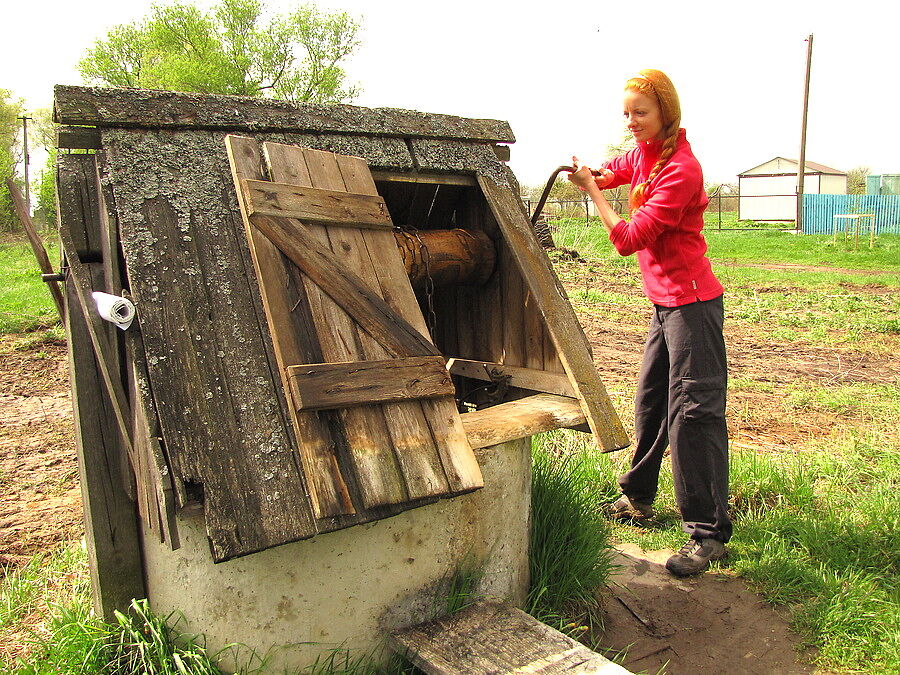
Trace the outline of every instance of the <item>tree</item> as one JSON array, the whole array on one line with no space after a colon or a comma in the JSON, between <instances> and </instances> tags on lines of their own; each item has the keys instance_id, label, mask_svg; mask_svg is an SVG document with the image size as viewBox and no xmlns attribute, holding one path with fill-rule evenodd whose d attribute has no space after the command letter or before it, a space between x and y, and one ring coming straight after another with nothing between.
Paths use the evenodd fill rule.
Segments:
<instances>
[{"instance_id":1,"label":"tree","mask_svg":"<svg viewBox=\"0 0 900 675\"><path fill-rule=\"evenodd\" d=\"M117 26L87 51L77 67L87 81L108 86L153 88L179 91L273 97L296 102L328 103L354 99L359 90L348 84L342 64L358 46L358 23L345 12L323 13L311 5L303 6L288 14L265 19L263 0L220 0L219 4L206 13L191 4L154 5L148 17L136 22Z\"/></svg>"},{"instance_id":2,"label":"tree","mask_svg":"<svg viewBox=\"0 0 900 675\"><path fill-rule=\"evenodd\" d=\"M19 224L13 208L11 198L5 186L6 179L15 176L15 168L18 160L20 124L18 118L22 113L22 100L13 98L12 92L0 88L0 231L10 231L18 229Z\"/></svg>"},{"instance_id":3,"label":"tree","mask_svg":"<svg viewBox=\"0 0 900 675\"><path fill-rule=\"evenodd\" d=\"M847 175L847 193L859 195L866 194L866 179L870 172L870 167L860 166L850 170Z\"/></svg>"}]
</instances>

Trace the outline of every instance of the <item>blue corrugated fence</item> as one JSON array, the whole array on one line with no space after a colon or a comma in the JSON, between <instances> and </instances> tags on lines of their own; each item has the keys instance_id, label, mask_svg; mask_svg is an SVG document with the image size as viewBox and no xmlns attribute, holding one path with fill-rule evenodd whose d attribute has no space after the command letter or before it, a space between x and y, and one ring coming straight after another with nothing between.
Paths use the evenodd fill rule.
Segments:
<instances>
[{"instance_id":1,"label":"blue corrugated fence","mask_svg":"<svg viewBox=\"0 0 900 675\"><path fill-rule=\"evenodd\" d=\"M830 234L834 231L835 215L854 214L874 214L876 234L894 233L900 235L900 196L860 195L804 194L803 199L804 214L803 221L803 230L805 234ZM839 226L842 230L846 227L846 222L841 222ZM863 231L868 232L868 225L864 224Z\"/></svg>"}]
</instances>

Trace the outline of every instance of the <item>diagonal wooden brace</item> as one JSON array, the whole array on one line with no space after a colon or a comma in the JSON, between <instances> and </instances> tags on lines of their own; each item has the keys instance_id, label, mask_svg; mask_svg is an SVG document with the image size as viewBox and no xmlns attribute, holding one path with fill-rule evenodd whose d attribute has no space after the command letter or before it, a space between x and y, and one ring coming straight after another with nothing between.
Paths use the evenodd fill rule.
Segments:
<instances>
[{"instance_id":1,"label":"diagonal wooden brace","mask_svg":"<svg viewBox=\"0 0 900 675\"><path fill-rule=\"evenodd\" d=\"M264 234L296 265L356 321L393 356L400 357L419 356L441 356L439 350L407 321L398 314L361 279L338 261L330 250L321 245L304 225L295 219L257 214L250 217L250 222Z\"/></svg>"}]
</instances>

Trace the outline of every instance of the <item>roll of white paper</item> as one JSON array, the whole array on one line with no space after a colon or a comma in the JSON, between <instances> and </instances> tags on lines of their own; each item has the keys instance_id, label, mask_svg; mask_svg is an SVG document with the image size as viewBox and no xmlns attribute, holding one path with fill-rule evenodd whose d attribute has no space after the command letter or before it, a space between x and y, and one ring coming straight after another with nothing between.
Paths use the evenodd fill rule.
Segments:
<instances>
[{"instance_id":1,"label":"roll of white paper","mask_svg":"<svg viewBox=\"0 0 900 675\"><path fill-rule=\"evenodd\" d=\"M132 302L125 298L101 292L93 292L92 295L96 304L99 315L105 320L114 324L122 330L127 330L131 325L135 316L135 308Z\"/></svg>"}]
</instances>

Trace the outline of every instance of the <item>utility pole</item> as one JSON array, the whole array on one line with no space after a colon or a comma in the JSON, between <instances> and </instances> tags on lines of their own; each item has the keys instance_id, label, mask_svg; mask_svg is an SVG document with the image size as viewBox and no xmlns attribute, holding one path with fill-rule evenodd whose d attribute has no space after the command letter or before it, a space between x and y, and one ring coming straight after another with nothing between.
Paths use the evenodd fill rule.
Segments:
<instances>
[{"instance_id":1,"label":"utility pole","mask_svg":"<svg viewBox=\"0 0 900 675\"><path fill-rule=\"evenodd\" d=\"M810 84L811 61L813 42L813 36L811 33L807 39L807 54L801 132L801 138L797 185L796 226L798 233L803 231L803 202L805 175L807 122L809 92Z\"/></svg>"},{"instance_id":2,"label":"utility pole","mask_svg":"<svg viewBox=\"0 0 900 675\"><path fill-rule=\"evenodd\" d=\"M33 119L24 115L17 118L22 120L23 130L24 167L25 197L26 211L30 216L31 210L29 172L29 159L27 129L27 121Z\"/></svg>"}]
</instances>

